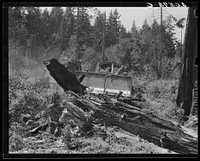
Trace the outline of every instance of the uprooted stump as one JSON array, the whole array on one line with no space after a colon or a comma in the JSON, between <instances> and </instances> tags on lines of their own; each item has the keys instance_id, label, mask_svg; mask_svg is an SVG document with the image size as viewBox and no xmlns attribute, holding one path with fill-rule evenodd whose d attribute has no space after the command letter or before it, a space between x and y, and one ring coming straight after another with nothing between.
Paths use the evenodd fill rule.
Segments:
<instances>
[{"instance_id":1,"label":"uprooted stump","mask_svg":"<svg viewBox=\"0 0 200 161\"><path fill-rule=\"evenodd\" d=\"M81 84L81 82L83 79L85 75L82 76L79 80L77 79L75 74L69 71L63 64L59 63L60 62L56 59L54 58L52 59L43 61L44 64L50 73L50 74L63 89L64 91L68 91L71 90L76 93L82 95L85 93L86 87Z\"/></svg>"}]
</instances>

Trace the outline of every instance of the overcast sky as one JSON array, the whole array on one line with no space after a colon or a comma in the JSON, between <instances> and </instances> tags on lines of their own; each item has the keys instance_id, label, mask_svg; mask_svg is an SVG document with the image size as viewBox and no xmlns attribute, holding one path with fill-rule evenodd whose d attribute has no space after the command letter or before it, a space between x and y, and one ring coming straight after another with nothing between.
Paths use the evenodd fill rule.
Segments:
<instances>
[{"instance_id":1,"label":"overcast sky","mask_svg":"<svg viewBox=\"0 0 200 161\"><path fill-rule=\"evenodd\" d=\"M142 24L143 24L145 19L147 19L147 21L150 25L152 23L153 17L154 16L157 20L159 24L160 22L160 7L95 7L97 8L103 13L105 10L107 17L108 17L111 10L114 11L116 8L121 16L120 18L121 24L123 24L127 30L128 31L130 31L134 20L136 25L139 28L141 28ZM186 18L187 20L188 7L163 7L163 19L167 18L165 17L171 14L173 16L178 19L182 18ZM175 27L175 37L179 40L181 40L181 29ZM182 31L182 39L184 39L185 29L185 27ZM185 26L186 22L186 20L184 23ZM51 8L50 6L49 10ZM41 7L44 8L46 7Z\"/></svg>"},{"instance_id":2,"label":"overcast sky","mask_svg":"<svg viewBox=\"0 0 200 161\"><path fill-rule=\"evenodd\" d=\"M153 14L156 19L157 19L158 23L160 23L160 8L158 7L151 7L153 8L144 7L98 7L102 12L106 11L106 15L109 16L110 11L113 10L113 12L115 8L117 8L117 9L121 16L120 18L121 24L122 24L126 27L127 31L130 31L133 23L134 20L136 25L136 26L141 29L143 22L144 24L144 20L147 19L148 23L151 24L153 19ZM167 16L171 14L173 16L178 19L183 18L187 18L188 8L186 7L163 7L163 20ZM179 28L175 27L176 37L179 41L181 38L181 31ZM184 39L185 28L184 28L182 32L183 37ZM184 26L186 23L187 22L184 22Z\"/></svg>"}]
</instances>

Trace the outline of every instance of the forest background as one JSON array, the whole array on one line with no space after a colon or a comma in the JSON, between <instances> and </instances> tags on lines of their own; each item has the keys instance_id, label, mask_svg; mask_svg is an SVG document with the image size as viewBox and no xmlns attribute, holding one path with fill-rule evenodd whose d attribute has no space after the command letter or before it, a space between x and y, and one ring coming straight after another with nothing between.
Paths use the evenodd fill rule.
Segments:
<instances>
[{"instance_id":1,"label":"forest background","mask_svg":"<svg viewBox=\"0 0 200 161\"><path fill-rule=\"evenodd\" d=\"M177 19L171 15L164 19L161 24L155 19L151 25L145 20L141 28L137 27L134 20L130 31L127 31L126 29L119 19L120 18L120 14L117 9L111 11L107 17L99 9L92 7L52 7L51 10L45 9L43 10L39 7L9 7L9 14L9 69L14 69L19 70L23 68L32 68L35 66L41 66L43 59L55 58L70 68L70 64L74 64L71 67L72 72L76 70L74 69L83 70L95 71L98 62L107 61L114 61L124 66L129 76L147 79L179 79L181 67L182 44L174 35L175 23ZM92 9L95 14L90 14ZM91 23L91 19L93 19L94 23Z\"/></svg>"}]
</instances>

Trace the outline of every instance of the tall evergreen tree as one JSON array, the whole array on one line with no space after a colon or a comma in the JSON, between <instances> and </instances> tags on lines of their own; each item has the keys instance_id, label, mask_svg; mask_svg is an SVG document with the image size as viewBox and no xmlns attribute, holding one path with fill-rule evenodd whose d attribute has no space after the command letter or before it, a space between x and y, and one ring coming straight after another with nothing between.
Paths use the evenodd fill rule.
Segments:
<instances>
[{"instance_id":1,"label":"tall evergreen tree","mask_svg":"<svg viewBox=\"0 0 200 161\"><path fill-rule=\"evenodd\" d=\"M162 77L162 72L165 76L165 72L169 73L168 69L169 65L169 59L173 58L175 54L175 50L174 37L173 38L174 32L174 28L172 24L171 19L166 19L168 20L163 21L163 25L161 26L156 22L158 21L154 21L150 28L146 21L145 20L141 30L140 31L141 38L142 52L142 60L146 62L145 63L150 65L157 74L158 78ZM164 65L162 70L160 67L160 60ZM162 55L162 60L161 59L161 53Z\"/></svg>"},{"instance_id":2,"label":"tall evergreen tree","mask_svg":"<svg viewBox=\"0 0 200 161\"><path fill-rule=\"evenodd\" d=\"M13 40L13 41L18 43L20 44L24 44L26 40L26 35L27 31L25 26L24 21L25 14L23 10L23 7L9 7L8 10L8 32L9 40Z\"/></svg>"},{"instance_id":3,"label":"tall evergreen tree","mask_svg":"<svg viewBox=\"0 0 200 161\"><path fill-rule=\"evenodd\" d=\"M93 46L96 51L100 53L101 53L103 40L103 26L106 22L105 23L104 15L99 11L98 10L97 15L95 19L92 34L93 32L92 36L94 41L93 42Z\"/></svg>"},{"instance_id":4,"label":"tall evergreen tree","mask_svg":"<svg viewBox=\"0 0 200 161\"><path fill-rule=\"evenodd\" d=\"M62 37L61 46L62 51L65 51L69 46L69 42L71 37L74 33L74 20L75 22L74 18L73 9L72 7L67 7L63 16L63 18L60 26L59 31L61 34L60 36Z\"/></svg>"},{"instance_id":5,"label":"tall evergreen tree","mask_svg":"<svg viewBox=\"0 0 200 161\"><path fill-rule=\"evenodd\" d=\"M50 22L50 14L48 10L46 8L42 13L41 17L42 23L42 31L41 38L43 43L44 43L46 49L50 44L51 42L50 43L51 37Z\"/></svg>"},{"instance_id":6,"label":"tall evergreen tree","mask_svg":"<svg viewBox=\"0 0 200 161\"><path fill-rule=\"evenodd\" d=\"M60 7L54 7L51 9L50 16L50 25L51 33L56 34L59 28L62 21L63 13L63 9Z\"/></svg>"},{"instance_id":7,"label":"tall evergreen tree","mask_svg":"<svg viewBox=\"0 0 200 161\"><path fill-rule=\"evenodd\" d=\"M173 24L172 26L172 20L173 20L172 16L168 16L166 20L163 23L163 41L164 45L163 43L164 47L163 45L164 49L163 54L168 58L173 58L175 55L175 41L176 39L174 37L175 31L174 33L175 28Z\"/></svg>"},{"instance_id":8,"label":"tall evergreen tree","mask_svg":"<svg viewBox=\"0 0 200 161\"><path fill-rule=\"evenodd\" d=\"M90 41L91 33L91 31L92 27L90 23L89 14L87 12L87 7L78 7L77 10L76 19L75 28L75 32L77 43L77 50L79 57L78 59L81 59L83 55L84 51L88 45L89 47L91 43Z\"/></svg>"},{"instance_id":9,"label":"tall evergreen tree","mask_svg":"<svg viewBox=\"0 0 200 161\"><path fill-rule=\"evenodd\" d=\"M149 64L151 60L151 57L149 55L149 48L151 44L152 39L151 28L148 24L146 18L143 24L141 30L140 28L141 47L142 53L141 57L142 55L143 64Z\"/></svg>"},{"instance_id":10,"label":"tall evergreen tree","mask_svg":"<svg viewBox=\"0 0 200 161\"><path fill-rule=\"evenodd\" d=\"M136 71L138 74L141 70L142 72L142 65L141 60L142 52L141 48L142 48L140 40L141 41L139 30L136 26L134 20L132 25L131 32L131 40L130 38L131 44L131 66L130 70Z\"/></svg>"},{"instance_id":11,"label":"tall evergreen tree","mask_svg":"<svg viewBox=\"0 0 200 161\"><path fill-rule=\"evenodd\" d=\"M27 55L31 56L33 58L38 58L39 54L40 56L40 51L42 50L45 43L44 44L42 37L43 39L43 24L42 20L41 11L39 7L24 7L24 14L25 12L24 20L24 24L26 28L27 32L26 35L26 39L27 51Z\"/></svg>"},{"instance_id":12,"label":"tall evergreen tree","mask_svg":"<svg viewBox=\"0 0 200 161\"><path fill-rule=\"evenodd\" d=\"M42 30L41 30L43 26L42 27L41 12L39 8L40 7L25 7L27 13L26 16L26 21L25 23L27 31L28 31L27 36L30 36L32 34L38 34L38 35L40 34Z\"/></svg>"},{"instance_id":13,"label":"tall evergreen tree","mask_svg":"<svg viewBox=\"0 0 200 161\"><path fill-rule=\"evenodd\" d=\"M108 21L106 27L106 47L108 47L115 44L119 42L119 38L120 30L121 25L119 20L120 16L118 11L116 8L113 12L111 11L109 15Z\"/></svg>"},{"instance_id":14,"label":"tall evergreen tree","mask_svg":"<svg viewBox=\"0 0 200 161\"><path fill-rule=\"evenodd\" d=\"M131 31L133 39L134 37L138 38L139 36L139 32L137 26L136 28L135 19L132 24Z\"/></svg>"},{"instance_id":15,"label":"tall evergreen tree","mask_svg":"<svg viewBox=\"0 0 200 161\"><path fill-rule=\"evenodd\" d=\"M50 44L48 48L44 52L50 56L54 55L54 57L58 58L62 53L61 47L62 41L62 37L63 29L61 24L63 19L63 9L60 7L53 7L50 12L50 16L49 27L51 34Z\"/></svg>"},{"instance_id":16,"label":"tall evergreen tree","mask_svg":"<svg viewBox=\"0 0 200 161\"><path fill-rule=\"evenodd\" d=\"M87 47L91 46L91 42L90 39L91 35L91 31L92 27L90 23L90 17L88 13L88 8L86 7L81 7L80 10L80 17L79 21L80 25L80 34L79 38L80 44L84 46L84 48Z\"/></svg>"},{"instance_id":17,"label":"tall evergreen tree","mask_svg":"<svg viewBox=\"0 0 200 161\"><path fill-rule=\"evenodd\" d=\"M119 39L130 38L131 37L131 33L129 31L128 33L126 29L123 24L122 26L121 24L119 35Z\"/></svg>"}]
</instances>

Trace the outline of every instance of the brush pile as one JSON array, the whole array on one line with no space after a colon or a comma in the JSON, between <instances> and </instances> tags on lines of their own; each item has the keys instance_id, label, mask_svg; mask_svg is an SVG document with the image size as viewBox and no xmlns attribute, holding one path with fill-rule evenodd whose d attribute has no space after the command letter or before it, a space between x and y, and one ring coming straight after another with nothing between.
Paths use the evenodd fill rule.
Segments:
<instances>
[{"instance_id":1,"label":"brush pile","mask_svg":"<svg viewBox=\"0 0 200 161\"><path fill-rule=\"evenodd\" d=\"M172 151L183 154L196 154L198 151L198 144L197 139L192 136L185 133L180 124L175 124L169 121L160 118L156 116L152 113L146 112L140 108L134 106L128 98L119 98L111 97L107 95L101 95L97 96L93 95L80 97L73 92L69 91L65 99L55 98L54 103L48 109L49 120L45 123L41 124L27 133L27 135L36 135L41 130L45 130L48 125L52 134L57 137L63 135L68 146L72 149L77 147L79 143L77 143L75 137L80 136L90 137L94 135L95 127L96 125L101 124L105 127L104 130L99 130L99 134L104 140L107 136L106 131L105 132L106 127L118 127L124 130L140 137L161 147L172 150ZM129 103L123 103L128 101ZM62 133L63 130L66 133Z\"/></svg>"}]
</instances>

